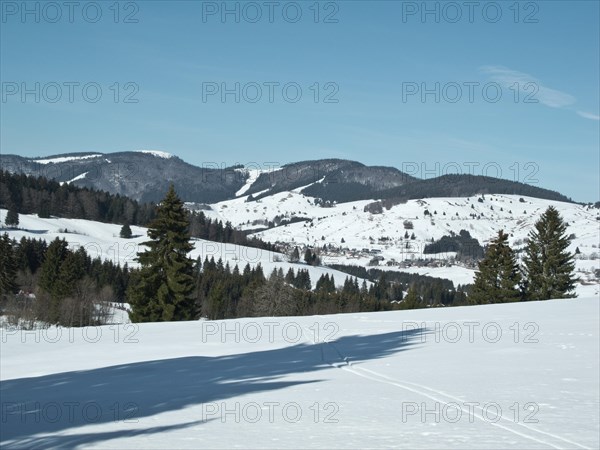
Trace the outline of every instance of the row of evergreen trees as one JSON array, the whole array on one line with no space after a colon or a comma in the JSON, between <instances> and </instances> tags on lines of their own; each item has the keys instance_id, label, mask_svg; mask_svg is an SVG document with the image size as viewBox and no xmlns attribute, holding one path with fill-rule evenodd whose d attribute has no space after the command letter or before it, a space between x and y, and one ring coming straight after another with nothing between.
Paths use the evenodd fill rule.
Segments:
<instances>
[{"instance_id":1,"label":"row of evergreen trees","mask_svg":"<svg viewBox=\"0 0 600 450\"><path fill-rule=\"evenodd\" d=\"M46 178L30 176L23 174L13 174L7 171L0 171L0 207L22 214L37 214L41 217L46 218L53 216L91 220L110 223L127 223L141 225L148 223L154 216L154 205L147 203L141 203L123 196L110 194L106 192L88 188L83 188L67 183L62 184Z\"/></svg>"},{"instance_id":2,"label":"row of evergreen trees","mask_svg":"<svg viewBox=\"0 0 600 450\"><path fill-rule=\"evenodd\" d=\"M459 285L455 287L452 281L445 279L414 273L390 271L374 268L366 268L361 266L347 265L332 265L331 267L354 276L376 282L381 286L388 286L384 298L390 301L397 301L403 298L399 293L413 291L417 298L416 303L409 307L405 297L400 305L402 309L423 308L433 306L455 306L468 305L467 296L471 285Z\"/></svg>"},{"instance_id":3,"label":"row of evergreen trees","mask_svg":"<svg viewBox=\"0 0 600 450\"><path fill-rule=\"evenodd\" d=\"M469 303L476 304L497 303L532 300L541 300L574 297L575 284L577 280L574 276L574 255L567 251L570 241L566 233L567 227L557 210L551 206L546 210L535 224L534 230L529 233L522 266L518 264L515 253L508 244L508 235L500 230L497 237L488 246L484 259L480 261L473 288L469 296Z\"/></svg>"},{"instance_id":4,"label":"row of evergreen trees","mask_svg":"<svg viewBox=\"0 0 600 450\"><path fill-rule=\"evenodd\" d=\"M224 224L221 221L208 219L205 214L201 211L188 212L189 228L189 232L191 237L199 238L217 242L241 245L258 248L271 251L277 251L277 246L263 241L257 238L248 238L247 232L235 229L229 221Z\"/></svg>"},{"instance_id":5,"label":"row of evergreen trees","mask_svg":"<svg viewBox=\"0 0 600 450\"><path fill-rule=\"evenodd\" d=\"M126 288L129 282L129 269L115 264L111 261L103 261L98 258L92 259L82 247L74 251L68 248L68 244L65 240L57 238L49 244L42 240L23 238L18 242L10 239L5 232L0 239L0 307L3 313L16 318L17 323L22 319L69 326L83 326L103 323L108 312L108 302L124 302Z\"/></svg>"}]
</instances>

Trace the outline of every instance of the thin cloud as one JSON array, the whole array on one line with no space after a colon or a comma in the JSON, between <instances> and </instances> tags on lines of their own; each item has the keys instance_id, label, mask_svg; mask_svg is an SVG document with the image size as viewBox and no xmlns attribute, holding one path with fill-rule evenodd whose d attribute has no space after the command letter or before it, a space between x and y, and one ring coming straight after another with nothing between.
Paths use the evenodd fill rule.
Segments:
<instances>
[{"instance_id":1,"label":"thin cloud","mask_svg":"<svg viewBox=\"0 0 600 450\"><path fill-rule=\"evenodd\" d=\"M533 98L537 99L540 103L553 108L561 108L572 105L576 102L576 98L564 92L553 89L543 85L538 79L528 74L506 68L502 66L483 66L479 70L488 75L492 81L496 82L504 87L514 89L515 87L524 95L533 95Z\"/></svg>"},{"instance_id":2,"label":"thin cloud","mask_svg":"<svg viewBox=\"0 0 600 450\"><path fill-rule=\"evenodd\" d=\"M600 121L600 116L595 114L586 112L584 111L579 111L578 109L577 114L584 118L597 121Z\"/></svg>"}]
</instances>

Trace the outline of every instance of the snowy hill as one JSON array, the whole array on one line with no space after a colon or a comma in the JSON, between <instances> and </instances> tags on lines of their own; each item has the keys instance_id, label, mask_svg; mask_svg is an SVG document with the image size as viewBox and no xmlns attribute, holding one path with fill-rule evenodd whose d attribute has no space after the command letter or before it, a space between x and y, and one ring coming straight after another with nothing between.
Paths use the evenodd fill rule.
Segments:
<instances>
[{"instance_id":1,"label":"snowy hill","mask_svg":"<svg viewBox=\"0 0 600 450\"><path fill-rule=\"evenodd\" d=\"M0 229L0 233L6 232L11 238L19 240L23 237L34 239L42 239L49 243L57 238L65 239L73 251L82 246L92 258L100 257L104 260L111 260L122 265L126 263L131 267L137 267L137 253L143 251L143 242L148 240L146 227L131 226L133 239L119 238L120 225L102 223L89 220L56 218L43 219L35 215L19 215L19 229ZM282 269L285 274L291 268L295 271L302 269L308 270L313 288L323 274L333 275L337 286L343 286L344 281L348 275L339 271L325 267L316 267L301 263L289 263L286 255L246 246L219 243L195 238L191 240L195 247L189 256L194 259L200 257L202 261L206 258L223 259L223 264L229 264L232 269L237 265L241 272L247 263L252 267L261 264L265 275L269 276L274 269ZM7 210L0 209L0 221L3 223Z\"/></svg>"},{"instance_id":2,"label":"snowy hill","mask_svg":"<svg viewBox=\"0 0 600 450\"><path fill-rule=\"evenodd\" d=\"M339 448L482 448L597 449L599 445L599 301L594 298L450 308L325 316L160 323L90 328L31 331L0 330L2 343L0 385L2 408L0 443L3 448Z\"/></svg>"},{"instance_id":3,"label":"snowy hill","mask_svg":"<svg viewBox=\"0 0 600 450\"><path fill-rule=\"evenodd\" d=\"M490 195L460 198L431 198L414 200L374 213L364 209L374 201L361 201L336 204L331 207L318 206L313 199L296 191L280 193L248 202L246 196L212 205L212 209L204 212L209 217L229 222L242 229L264 229L254 234L264 240L289 245L306 245L316 247L331 246L336 249L323 253L324 264L346 264L368 266L375 251L380 260L379 267L391 270L400 270L451 279L457 284L471 283L475 270L450 263L454 253L423 254L424 246L444 236L464 229L482 245L486 244L502 229L509 234L509 243L516 249L524 248L524 240L540 216L548 206L554 206L568 224L567 233L575 235L568 250L574 252L579 249L576 263L577 275L583 280L577 289L580 295L598 295L598 281L593 272L600 268L600 233L599 224L600 210L589 206L511 195ZM444 267L414 266L414 261L421 258L432 258ZM405 237L406 233L415 235L414 239ZM273 222L273 227L266 230L268 222ZM284 225L276 226L278 221L283 221Z\"/></svg>"}]
</instances>

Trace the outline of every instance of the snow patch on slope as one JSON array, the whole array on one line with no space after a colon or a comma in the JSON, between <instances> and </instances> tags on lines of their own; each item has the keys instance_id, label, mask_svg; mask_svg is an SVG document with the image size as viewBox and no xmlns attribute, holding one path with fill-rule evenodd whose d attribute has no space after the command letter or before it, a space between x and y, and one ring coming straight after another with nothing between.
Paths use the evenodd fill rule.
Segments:
<instances>
[{"instance_id":1,"label":"snow patch on slope","mask_svg":"<svg viewBox=\"0 0 600 450\"><path fill-rule=\"evenodd\" d=\"M235 194L236 197L242 196L253 184L264 171L259 169L237 169L235 170L243 173L247 173L249 176L244 186L238 190Z\"/></svg>"},{"instance_id":2,"label":"snow patch on slope","mask_svg":"<svg viewBox=\"0 0 600 450\"><path fill-rule=\"evenodd\" d=\"M147 154L149 154L153 156L165 159L169 159L173 157L174 155L167 152L155 150L136 150L135 152Z\"/></svg>"},{"instance_id":3,"label":"snow patch on slope","mask_svg":"<svg viewBox=\"0 0 600 450\"><path fill-rule=\"evenodd\" d=\"M42 159L33 159L30 161L45 165L48 164L57 163L61 163L70 161L83 160L101 157L101 154L92 154L94 155L74 156L58 157L54 158Z\"/></svg>"},{"instance_id":4,"label":"snow patch on slope","mask_svg":"<svg viewBox=\"0 0 600 450\"><path fill-rule=\"evenodd\" d=\"M86 172L79 175L68 181L64 182L60 182L61 185L66 184L68 184L78 180L84 179L89 172Z\"/></svg>"}]
</instances>

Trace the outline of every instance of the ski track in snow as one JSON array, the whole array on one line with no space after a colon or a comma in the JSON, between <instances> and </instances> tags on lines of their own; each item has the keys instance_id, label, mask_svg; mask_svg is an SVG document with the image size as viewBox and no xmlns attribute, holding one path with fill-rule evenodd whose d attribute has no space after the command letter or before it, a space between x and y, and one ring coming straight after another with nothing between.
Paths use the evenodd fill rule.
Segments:
<instances>
[{"instance_id":1,"label":"ski track in snow","mask_svg":"<svg viewBox=\"0 0 600 450\"><path fill-rule=\"evenodd\" d=\"M325 341L321 342L316 342L314 338L314 332L303 326L306 336L313 335L313 339L309 341L312 345L319 346L320 350L321 360L332 367L346 371L352 374L375 382L384 384L409 391L418 395L420 395L447 406L458 407L465 413L470 415L471 411L460 404L464 400L450 394L425 386L415 383L402 380L398 380L370 369L355 366L349 358L341 353L333 343ZM523 423L511 421L504 417L500 416L501 420L508 423L510 425L505 425L487 420L483 416L483 408L480 406L473 406L480 411L480 415L475 414L474 417L483 422L519 436L556 449L563 449L565 443L575 446L582 449L587 449L591 450L591 448L554 434L537 429ZM531 431L562 441L558 444L546 441L541 438L529 435L514 428L519 425ZM327 359L323 350L324 346L328 346L337 354L340 361L336 362ZM431 394L425 391L429 391L436 395Z\"/></svg>"}]
</instances>

